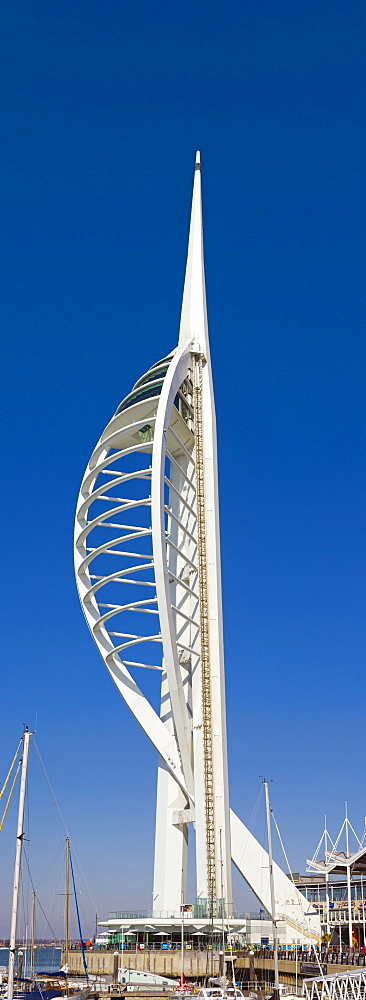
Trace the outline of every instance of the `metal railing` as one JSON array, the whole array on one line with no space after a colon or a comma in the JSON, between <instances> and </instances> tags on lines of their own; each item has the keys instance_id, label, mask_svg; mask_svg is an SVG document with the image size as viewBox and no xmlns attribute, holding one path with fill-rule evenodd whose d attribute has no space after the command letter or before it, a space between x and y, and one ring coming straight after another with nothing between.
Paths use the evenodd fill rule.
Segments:
<instances>
[{"instance_id":1,"label":"metal railing","mask_svg":"<svg viewBox=\"0 0 366 1000\"><path fill-rule=\"evenodd\" d=\"M340 952L339 949L323 949L314 951L314 949L305 949L299 947L297 950L293 949L278 949L278 956L279 960L296 962L296 956L299 963L304 962L310 962L315 965L318 965L318 960L321 965L327 964L336 965L350 965L362 967L366 967L366 954L361 950L351 949L345 949ZM254 958L273 958L273 949L269 948L254 948Z\"/></svg>"},{"instance_id":2,"label":"metal railing","mask_svg":"<svg viewBox=\"0 0 366 1000\"><path fill-rule=\"evenodd\" d=\"M148 919L152 924L154 920L163 919L168 921L171 919L181 919L181 909L175 910L157 910L155 908L153 912L145 910L139 911L113 911L109 913L109 920L121 920L126 919L130 920L143 919ZM256 911L234 911L231 916L227 918L229 923L231 919L244 920L266 920L270 919L269 915L264 910ZM185 909L184 916L184 921L189 920L200 920L205 919L209 924L210 912L197 912L199 908L194 902L191 911ZM286 920L286 914L277 914L277 920ZM219 915L221 915L221 909L219 909ZM215 918L218 914L214 914Z\"/></svg>"}]
</instances>

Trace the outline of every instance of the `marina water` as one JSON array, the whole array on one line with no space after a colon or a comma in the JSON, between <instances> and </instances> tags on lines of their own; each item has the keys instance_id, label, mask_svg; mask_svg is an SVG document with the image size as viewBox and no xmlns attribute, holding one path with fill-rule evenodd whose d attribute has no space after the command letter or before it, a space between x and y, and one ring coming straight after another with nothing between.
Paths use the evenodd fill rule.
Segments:
<instances>
[{"instance_id":1,"label":"marina water","mask_svg":"<svg viewBox=\"0 0 366 1000\"><path fill-rule=\"evenodd\" d=\"M57 946L49 946L35 947L34 958L34 963L35 973L50 972L56 972L60 970L61 952L61 948ZM30 970L30 948L25 946L18 949L23 952L23 970L22 975L25 977L29 976ZM0 966L8 967L9 948L2 947L0 950Z\"/></svg>"}]
</instances>

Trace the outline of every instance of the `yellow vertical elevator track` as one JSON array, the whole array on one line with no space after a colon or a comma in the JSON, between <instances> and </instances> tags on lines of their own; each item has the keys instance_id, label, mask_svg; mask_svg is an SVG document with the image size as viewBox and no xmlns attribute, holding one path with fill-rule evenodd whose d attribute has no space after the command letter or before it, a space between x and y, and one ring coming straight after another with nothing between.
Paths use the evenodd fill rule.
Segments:
<instances>
[{"instance_id":1,"label":"yellow vertical elevator track","mask_svg":"<svg viewBox=\"0 0 366 1000\"><path fill-rule=\"evenodd\" d=\"M194 409L196 460L196 488L198 535L198 552L201 652L202 700L205 798L207 869L208 899L214 900L216 896L216 859L215 840L213 756L210 657L207 564L207 549L205 503L204 451L203 432L202 379L202 356L196 355L194 366Z\"/></svg>"}]
</instances>

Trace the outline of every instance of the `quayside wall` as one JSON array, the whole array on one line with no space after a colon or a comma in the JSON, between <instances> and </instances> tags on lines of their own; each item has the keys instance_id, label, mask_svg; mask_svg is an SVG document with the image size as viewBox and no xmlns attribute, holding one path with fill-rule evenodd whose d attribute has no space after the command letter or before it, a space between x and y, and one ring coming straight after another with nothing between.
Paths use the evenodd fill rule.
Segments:
<instances>
[{"instance_id":1,"label":"quayside wall","mask_svg":"<svg viewBox=\"0 0 366 1000\"><path fill-rule=\"evenodd\" d=\"M155 949L138 951L134 949L118 952L118 968L129 968L146 972L148 971L171 978L179 978L181 970L181 950L165 950ZM234 958L236 980L244 984L271 983L274 977L274 966L273 957L264 957L237 952ZM206 952L206 950L187 950L184 954L184 972L188 980L202 980L207 976L218 976L220 972L220 956L218 952ZM286 986L294 988L296 983L301 987L303 978L317 975L320 967L315 963L304 962L287 956L286 960L279 958L279 969L280 979ZM114 951L110 950L86 950L88 969L91 974L113 976ZM350 970L364 965L365 957L360 955L357 961L353 960L352 964L347 964L345 955L343 962L325 962L321 959L321 965L325 975ZM84 974L81 950L69 951L69 971L74 974ZM231 955L225 954L227 974L231 979Z\"/></svg>"},{"instance_id":2,"label":"quayside wall","mask_svg":"<svg viewBox=\"0 0 366 1000\"><path fill-rule=\"evenodd\" d=\"M154 950L138 951L134 950L125 950L118 953L118 962L119 968L129 968L141 971L148 971L171 978L179 978L181 970L181 955L180 950ZM194 979L208 975L219 975L220 967L220 956L216 952L209 956L207 967L207 951L191 950L184 953L184 970L187 978ZM88 967L88 971L92 974L113 975L113 968L114 956L113 951L95 950L88 949L86 954ZM79 949L75 951L69 951L69 972L84 974L82 956Z\"/></svg>"}]
</instances>

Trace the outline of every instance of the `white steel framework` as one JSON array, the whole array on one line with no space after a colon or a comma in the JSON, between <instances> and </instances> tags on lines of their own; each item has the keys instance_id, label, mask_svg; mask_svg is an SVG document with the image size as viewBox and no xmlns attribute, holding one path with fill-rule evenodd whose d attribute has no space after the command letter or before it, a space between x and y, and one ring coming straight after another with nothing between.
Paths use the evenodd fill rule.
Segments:
<instances>
[{"instance_id":1,"label":"white steel framework","mask_svg":"<svg viewBox=\"0 0 366 1000\"><path fill-rule=\"evenodd\" d=\"M75 523L75 561L77 585L85 617L105 663L122 697L159 753L154 872L154 908L158 913L178 911L185 894L189 824L194 824L196 835L197 896L211 904L219 898L221 874L220 839L222 846L225 909L228 916L232 906L231 857L266 908L270 909L268 872L262 862L268 857L237 817L230 817L228 783L215 411L208 336L202 232L200 159L197 153L188 253L178 347L137 380L130 394L124 398L93 451L80 490ZM302 924L301 895L278 868L274 866L279 905L285 901L293 919ZM161 701L160 718L150 703L151 670L161 674ZM145 677L147 693L140 689Z\"/></svg>"},{"instance_id":2,"label":"white steel framework","mask_svg":"<svg viewBox=\"0 0 366 1000\"><path fill-rule=\"evenodd\" d=\"M366 977L365 970L359 971L348 970L343 973L324 976L319 976L315 978L305 979L303 983L303 994L306 1000L365 1000L366 992Z\"/></svg>"}]
</instances>

